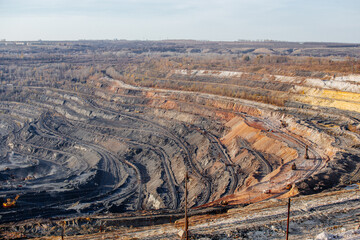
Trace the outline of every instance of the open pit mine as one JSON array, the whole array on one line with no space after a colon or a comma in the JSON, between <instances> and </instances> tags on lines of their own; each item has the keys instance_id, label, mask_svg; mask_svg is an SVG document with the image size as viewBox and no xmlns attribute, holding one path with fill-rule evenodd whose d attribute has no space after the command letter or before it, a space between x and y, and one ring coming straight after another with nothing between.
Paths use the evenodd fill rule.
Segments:
<instances>
[{"instance_id":1,"label":"open pit mine","mask_svg":"<svg viewBox=\"0 0 360 240\"><path fill-rule=\"evenodd\" d=\"M182 218L185 205L185 173L189 173L187 201L190 213L199 214L207 211L239 207L270 199L279 199L341 189L345 186L360 181L360 79L358 58L360 46L351 46L355 55L349 60L340 60L349 50L349 46L310 45L287 43L240 43L163 42L94 41L90 42L31 42L21 45L10 42L1 46L0 65L0 196L1 200L0 221L4 230L30 236L59 235L62 227L50 222L65 218L80 219L85 222L97 217L107 222L106 217L117 218L117 225L151 225L146 219L153 213L160 214L169 222ZM28 219L44 219L48 227L41 230L34 227L14 227L13 222L20 223ZM351 64L353 71L320 68L326 52L326 59L334 64ZM292 58L301 60L297 68L308 67L308 71L287 68ZM138 220L121 224L121 219L134 215ZM223 66L214 65L213 58L228 63ZM92 230L78 230L75 234L91 233ZM28 221L20 226L35 224Z\"/></svg>"}]
</instances>

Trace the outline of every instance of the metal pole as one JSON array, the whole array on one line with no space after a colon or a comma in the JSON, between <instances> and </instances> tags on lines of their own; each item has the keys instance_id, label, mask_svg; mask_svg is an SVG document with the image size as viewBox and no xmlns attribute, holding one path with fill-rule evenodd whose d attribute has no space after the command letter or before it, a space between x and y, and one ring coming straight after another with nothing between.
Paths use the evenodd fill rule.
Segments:
<instances>
[{"instance_id":1,"label":"metal pole","mask_svg":"<svg viewBox=\"0 0 360 240\"><path fill-rule=\"evenodd\" d=\"M65 224L66 224L64 220L62 224L63 226L61 235L61 239L64 240L65 228Z\"/></svg>"},{"instance_id":2,"label":"metal pole","mask_svg":"<svg viewBox=\"0 0 360 240\"><path fill-rule=\"evenodd\" d=\"M187 186L188 176L188 172L186 172L185 179L185 239L188 240L188 222L187 207Z\"/></svg>"},{"instance_id":3,"label":"metal pole","mask_svg":"<svg viewBox=\"0 0 360 240\"><path fill-rule=\"evenodd\" d=\"M289 197L288 202L288 208L287 223L286 238L286 240L288 240L289 230L290 213L290 208L291 200Z\"/></svg>"}]
</instances>

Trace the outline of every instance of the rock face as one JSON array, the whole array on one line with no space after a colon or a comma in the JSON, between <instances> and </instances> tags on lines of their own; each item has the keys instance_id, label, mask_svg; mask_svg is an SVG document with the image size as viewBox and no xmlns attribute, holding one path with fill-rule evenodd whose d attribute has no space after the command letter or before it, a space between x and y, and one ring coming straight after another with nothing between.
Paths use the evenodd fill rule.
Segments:
<instances>
[{"instance_id":1,"label":"rock face","mask_svg":"<svg viewBox=\"0 0 360 240\"><path fill-rule=\"evenodd\" d=\"M145 209L182 209L184 202L184 177L186 170L190 173L189 192L189 206L199 206L224 197L233 203L246 201L237 197L246 192L261 192L265 189L282 190L281 182L291 183L298 182L301 192L307 193L314 192L340 184L347 179L357 179L357 175L345 177L341 175L358 168L358 160L348 155L349 161L341 161L343 155L338 155L336 162L331 160L346 141L358 141L355 133L334 127L333 119L339 126L346 121L337 116L327 122L311 117L318 113L314 110L301 112L304 120L299 120L295 114L281 113L271 106L223 97L177 91L130 87L108 78L100 80L108 82L106 88L98 89L88 86L77 93L67 90L50 89L43 87L17 87L16 92L7 88L2 96L1 109L7 113L1 117L2 145L1 178L3 182L2 195L6 197L21 193L16 209L6 210L1 221L8 221L37 216L51 216L61 214L115 212ZM294 162L302 171L295 174L288 170ZM309 146L309 160L304 161L305 146ZM21 100L31 98L31 105ZM348 134L338 137L337 132ZM119 95L119 85L124 87ZM258 199L271 197L264 195ZM114 92L113 82L117 86ZM36 212L28 211L35 208ZM262 182L272 183L267 185Z\"/></svg>"},{"instance_id":2,"label":"rock face","mask_svg":"<svg viewBox=\"0 0 360 240\"><path fill-rule=\"evenodd\" d=\"M38 216L52 216L60 214L115 212L146 209L176 209L184 207L184 175L188 170L190 177L189 203L193 206L204 204L225 194L233 193L239 184L234 181L234 172L225 165L228 157L216 136L221 136L224 130L221 119L215 115L205 116L198 115L194 112L179 112L175 110L163 110L165 106L157 104L153 105L156 98L147 98L148 92L129 92L125 95L112 94L102 90L88 89L91 93L74 93L70 91L43 88L19 87L16 95L10 91L2 97L1 108L8 113L1 118L2 140L1 180L3 181L2 194L4 198L20 192L20 197L14 209L4 210L1 221L18 220ZM18 98L29 98L31 94L31 106ZM187 103L183 103L181 107L188 108ZM209 133L203 128L212 129Z\"/></svg>"}]
</instances>

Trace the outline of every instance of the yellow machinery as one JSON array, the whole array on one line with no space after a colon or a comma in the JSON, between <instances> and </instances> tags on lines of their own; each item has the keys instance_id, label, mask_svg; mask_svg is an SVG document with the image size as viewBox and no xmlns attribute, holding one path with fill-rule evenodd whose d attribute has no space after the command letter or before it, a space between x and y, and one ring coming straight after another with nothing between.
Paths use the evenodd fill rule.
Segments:
<instances>
[{"instance_id":1,"label":"yellow machinery","mask_svg":"<svg viewBox=\"0 0 360 240\"><path fill-rule=\"evenodd\" d=\"M3 207L6 208L14 207L18 198L19 198L19 195L17 195L13 200L9 198L8 198L6 202L3 203Z\"/></svg>"},{"instance_id":2,"label":"yellow machinery","mask_svg":"<svg viewBox=\"0 0 360 240\"><path fill-rule=\"evenodd\" d=\"M228 205L228 201L225 200L221 200L220 203L220 205L224 206Z\"/></svg>"}]
</instances>

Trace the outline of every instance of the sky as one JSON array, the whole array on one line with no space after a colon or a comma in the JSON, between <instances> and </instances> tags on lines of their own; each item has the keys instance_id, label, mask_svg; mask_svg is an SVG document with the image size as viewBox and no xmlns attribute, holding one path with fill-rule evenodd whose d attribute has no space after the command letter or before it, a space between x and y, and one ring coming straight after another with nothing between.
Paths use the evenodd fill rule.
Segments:
<instances>
[{"instance_id":1,"label":"sky","mask_svg":"<svg viewBox=\"0 0 360 240\"><path fill-rule=\"evenodd\" d=\"M13 40L45 40L114 39L141 40L186 39L222 41L251 40L263 40L337 42L360 43L360 0L0 0L0 39Z\"/></svg>"}]
</instances>

